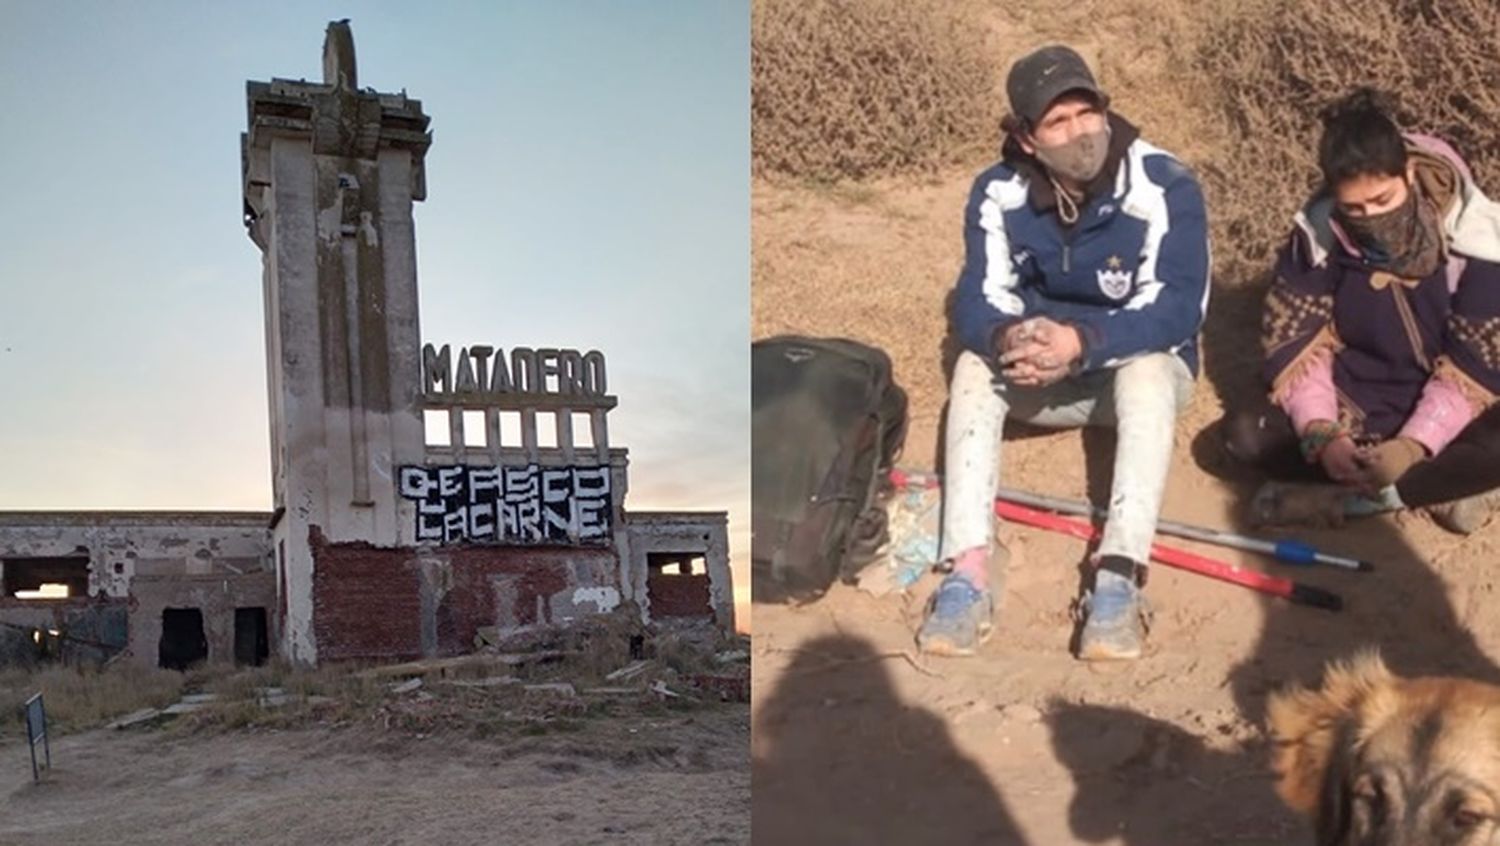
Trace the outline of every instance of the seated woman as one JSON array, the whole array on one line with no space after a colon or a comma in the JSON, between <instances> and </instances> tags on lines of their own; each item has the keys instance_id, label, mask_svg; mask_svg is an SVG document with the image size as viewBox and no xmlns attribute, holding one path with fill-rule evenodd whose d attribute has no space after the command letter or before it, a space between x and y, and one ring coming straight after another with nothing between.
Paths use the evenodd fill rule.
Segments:
<instances>
[{"instance_id":1,"label":"seated woman","mask_svg":"<svg viewBox=\"0 0 1500 846\"><path fill-rule=\"evenodd\" d=\"M1272 408L1230 417L1226 426L1227 452L1276 476L1298 471L1335 482L1314 494L1271 483L1257 496L1256 509L1265 522L1340 522L1345 515L1424 506L1446 528L1466 534L1481 525L1500 498L1500 283L1500 208L1479 191L1465 162L1443 140L1399 131L1383 95L1360 88L1326 110L1318 155L1324 186L1297 215L1290 239L1280 253L1263 320L1262 335Z\"/></svg>"}]
</instances>

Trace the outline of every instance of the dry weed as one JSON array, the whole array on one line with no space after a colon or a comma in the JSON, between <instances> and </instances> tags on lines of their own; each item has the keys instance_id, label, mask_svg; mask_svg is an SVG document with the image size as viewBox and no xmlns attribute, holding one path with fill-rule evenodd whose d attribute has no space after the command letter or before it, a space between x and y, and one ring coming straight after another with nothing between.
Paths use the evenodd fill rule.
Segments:
<instances>
[{"instance_id":1,"label":"dry weed","mask_svg":"<svg viewBox=\"0 0 1500 846\"><path fill-rule=\"evenodd\" d=\"M253 700L261 689L283 687L286 679L296 671L286 662L279 659L257 668L249 668L215 677L204 684L204 690L227 700Z\"/></svg>"},{"instance_id":2,"label":"dry weed","mask_svg":"<svg viewBox=\"0 0 1500 846\"><path fill-rule=\"evenodd\" d=\"M179 672L121 664L100 670L87 667L53 667L38 671L8 671L0 674L0 736L22 733L21 708L26 699L41 691L50 725L58 732L81 730L99 725L113 718L144 708L163 707L177 700L182 692L184 677Z\"/></svg>"},{"instance_id":3,"label":"dry weed","mask_svg":"<svg viewBox=\"0 0 1500 846\"><path fill-rule=\"evenodd\" d=\"M758 175L776 174L820 181L926 171L963 157L977 147L993 147L998 117L993 61L988 57L984 31L958 7L935 0L757 0L751 8L752 163Z\"/></svg>"},{"instance_id":4,"label":"dry weed","mask_svg":"<svg viewBox=\"0 0 1500 846\"><path fill-rule=\"evenodd\" d=\"M1086 55L1120 112L1139 124L1147 138L1176 153L1199 172L1208 198L1219 285L1239 286L1263 274L1289 230L1291 216L1316 184L1315 150L1319 109L1357 84L1372 84L1396 95L1404 126L1444 136L1468 157L1483 188L1500 192L1500 66L1492 47L1500 41L1500 4L1483 0L1213 0L1197 3L1150 0L1086 0L1060 7L1042 0L1012 0L1006 4L879 0L757 0L752 9L752 150L758 175L786 174L823 181L926 171L944 164L979 167L994 153L996 121L1005 104L999 82L1011 60L1044 43L1067 41ZM984 33L1003 46L990 51Z\"/></svg>"},{"instance_id":5,"label":"dry weed","mask_svg":"<svg viewBox=\"0 0 1500 846\"><path fill-rule=\"evenodd\" d=\"M1291 216L1318 180L1315 156L1319 109L1356 85L1369 84L1392 93L1402 106L1401 122L1411 129L1435 133L1451 141L1470 161L1482 187L1500 191L1500 62L1493 51L1500 36L1500 5L1484 0L1257 0L1215 20L1198 47L1197 64L1211 82L1211 105L1230 129L1230 141L1216 160L1210 186L1220 269L1246 279L1265 267L1289 230Z\"/></svg>"},{"instance_id":6,"label":"dry weed","mask_svg":"<svg viewBox=\"0 0 1500 846\"><path fill-rule=\"evenodd\" d=\"M355 722L366 717L388 693L390 681L363 675L364 663L328 664L317 668L296 667L278 659L259 668L245 668L215 677L204 687L219 698L200 710L187 714L173 724L172 731L179 733L211 732L248 728L288 728L315 721L333 724ZM271 703L273 689L279 689L285 698L278 703Z\"/></svg>"}]
</instances>

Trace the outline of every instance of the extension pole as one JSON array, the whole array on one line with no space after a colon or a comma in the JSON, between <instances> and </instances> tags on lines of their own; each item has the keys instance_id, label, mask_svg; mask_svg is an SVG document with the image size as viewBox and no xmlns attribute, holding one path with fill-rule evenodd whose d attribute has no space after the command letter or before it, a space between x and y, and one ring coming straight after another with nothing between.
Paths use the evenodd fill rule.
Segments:
<instances>
[{"instance_id":1,"label":"extension pole","mask_svg":"<svg viewBox=\"0 0 1500 846\"><path fill-rule=\"evenodd\" d=\"M1219 530L1203 528L1168 520L1157 520L1157 530L1161 533L1191 539L1222 546L1267 554L1285 563L1304 565L1322 564L1360 571L1372 571L1374 566L1369 562L1320 552L1308 544L1295 540L1270 541ZM1023 491L1001 487L996 495L999 499L1056 512L1103 519L1106 515L1102 510L1083 502L1028 493Z\"/></svg>"},{"instance_id":2,"label":"extension pole","mask_svg":"<svg viewBox=\"0 0 1500 846\"><path fill-rule=\"evenodd\" d=\"M1259 592L1283 598L1297 604L1337 611L1342 609L1341 597L1329 591L1283 578L1244 569L1180 549L1152 544L1149 557L1163 564L1253 589ZM1097 540L1101 533L1100 528L1084 521L1035 510L1026 506L997 500L994 506L996 515L1011 521L1071 536L1089 542Z\"/></svg>"},{"instance_id":3,"label":"extension pole","mask_svg":"<svg viewBox=\"0 0 1500 846\"><path fill-rule=\"evenodd\" d=\"M1320 552L1308 544L1295 540L1271 541L1219 530L1203 528L1169 520L1158 520L1157 532L1217 545L1265 554L1285 563L1300 565L1322 564L1360 571L1374 570L1372 562ZM1059 513L1103 519L1107 516L1102 510L1080 501L1042 495L1001 487L996 495L998 499L1044 509ZM891 473L891 481L898 486L917 483L931 488L939 484L938 478L931 474L915 474L896 470Z\"/></svg>"}]
</instances>

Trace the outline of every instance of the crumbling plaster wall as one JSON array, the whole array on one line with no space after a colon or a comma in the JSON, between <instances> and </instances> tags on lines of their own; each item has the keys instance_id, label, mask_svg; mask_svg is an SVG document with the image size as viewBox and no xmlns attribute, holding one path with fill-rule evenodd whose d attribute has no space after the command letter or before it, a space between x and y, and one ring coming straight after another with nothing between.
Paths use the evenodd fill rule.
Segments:
<instances>
[{"instance_id":1,"label":"crumbling plaster wall","mask_svg":"<svg viewBox=\"0 0 1500 846\"><path fill-rule=\"evenodd\" d=\"M115 512L0 512L0 560L16 557L60 557L86 554L90 559L89 595L123 598L129 595L132 580L138 575L207 574L223 569L231 572L248 573L271 570L269 513L237 512L220 515L164 512L160 514Z\"/></svg>"},{"instance_id":2,"label":"crumbling plaster wall","mask_svg":"<svg viewBox=\"0 0 1500 846\"><path fill-rule=\"evenodd\" d=\"M233 660L234 608L265 606L274 642L276 591L269 525L271 514L255 512L209 513L196 512L0 512L0 568L6 558L82 556L89 558L89 596L124 601L128 610L128 649L134 662L152 667L156 664L162 611L169 607L201 608L212 660ZM29 626L48 600L0 600L0 620Z\"/></svg>"},{"instance_id":3,"label":"crumbling plaster wall","mask_svg":"<svg viewBox=\"0 0 1500 846\"><path fill-rule=\"evenodd\" d=\"M269 571L238 574L222 570L216 573L139 576L133 585L130 606L129 650L137 663L154 666L157 662L164 610L170 608L196 608L201 610L210 663L231 663L235 657L235 611L242 607L260 607L266 609L268 643L275 643L275 583Z\"/></svg>"},{"instance_id":4,"label":"crumbling plaster wall","mask_svg":"<svg viewBox=\"0 0 1500 846\"><path fill-rule=\"evenodd\" d=\"M732 577L729 565L726 512L628 512L626 519L629 537L628 546L630 556L629 579L632 594L640 604L647 619L651 619L650 600L647 584L649 574L648 554L667 552L700 554L704 556L709 580L709 601L717 625L726 631L734 631L734 609Z\"/></svg>"}]
</instances>

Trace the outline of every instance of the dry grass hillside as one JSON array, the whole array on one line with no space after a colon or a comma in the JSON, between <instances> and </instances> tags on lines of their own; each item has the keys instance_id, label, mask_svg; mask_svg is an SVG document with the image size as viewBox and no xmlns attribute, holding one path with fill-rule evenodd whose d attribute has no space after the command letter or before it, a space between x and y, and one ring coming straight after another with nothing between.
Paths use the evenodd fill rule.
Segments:
<instances>
[{"instance_id":1,"label":"dry grass hillside","mask_svg":"<svg viewBox=\"0 0 1500 846\"><path fill-rule=\"evenodd\" d=\"M1485 0L1213 0L1197 3L1174 0L1089 0L1061 6L1028 0L1006 3L875 0L758 0L752 6L753 168L758 177L779 184L833 183L917 174L932 176L955 164L970 172L987 163L997 150L1006 59L1045 42L1063 41L1078 47L1091 61L1117 110L1143 123L1150 137L1198 169L1212 204L1220 275L1239 281L1259 268L1267 248L1281 237L1284 221L1313 184L1316 113L1331 97L1355 84L1372 84L1396 95L1406 125L1443 135L1468 157L1482 183L1500 183L1500 67L1493 48L1500 33L1500 6Z\"/></svg>"},{"instance_id":2,"label":"dry grass hillside","mask_svg":"<svg viewBox=\"0 0 1500 846\"><path fill-rule=\"evenodd\" d=\"M0 673L0 822L0 840L5 846L314 843L736 844L749 841L748 715L742 692L747 671L740 641L707 643L668 633L648 640L644 659L632 660L626 622L603 620L560 641L560 648L501 654L493 651L400 664L295 668L278 661L258 668L200 665L185 673L115 664L100 670L68 666ZM51 769L34 783L17 706L38 690L48 710Z\"/></svg>"},{"instance_id":3,"label":"dry grass hillside","mask_svg":"<svg viewBox=\"0 0 1500 846\"><path fill-rule=\"evenodd\" d=\"M968 0L911 7L935 18L923 32L961 32L950 69L932 66L930 39L897 51L889 4L851 0L756 0L752 30L755 178L752 196L753 336L790 332L856 337L888 350L913 403L905 464L934 467L945 398L943 302L960 268L962 208L972 177L996 155L1003 75L1012 58L1047 42L1068 41L1089 59L1118 111L1195 169L1206 189L1214 239L1215 287L1204 337L1205 371L1181 424L1164 517L1246 532L1241 505L1255 481L1227 475L1208 428L1226 406L1257 393L1258 323L1263 274L1312 183L1315 116L1323 104L1356 83L1393 89L1408 125L1454 140L1493 197L1500 189L1500 57L1500 7L1487 0L1084 0L1070 4ZM1361 521L1355 530L1303 533L1321 547L1377 561L1375 574L1286 569L1257 557L1184 542L1180 545L1242 566L1289 575L1343 594L1347 607L1340 615L1305 609L1159 567L1149 590L1157 611L1146 658L1125 667L1085 667L1068 656L1069 600L1077 593L1081 543L1007 525L1001 530L1015 552L997 634L976 660L927 662L911 655L911 635L927 585L911 598L874 599L842 586L806 607L756 606L754 715L755 831L772 842L936 842L1177 844L1302 842L1309 832L1271 793L1262 728L1266 692L1292 680L1315 681L1327 660L1373 645L1403 674L1453 672L1500 681L1500 616L1493 613L1500 520L1465 540L1444 533L1418 514ZM1060 496L1102 498L1111 468L1108 433L1030 435L1006 447L1005 484ZM839 149L880 150L881 137L796 140L814 128L880 126L960 111L980 118L921 128L932 149L921 156L861 153L859 167L839 168ZM884 64L845 58L855 37L886 44ZM963 73L975 44L983 44L985 78ZM937 79L952 102L906 102L933 90ZM859 97L820 98L824 80ZM779 152L794 143L807 147L802 160Z\"/></svg>"}]
</instances>

